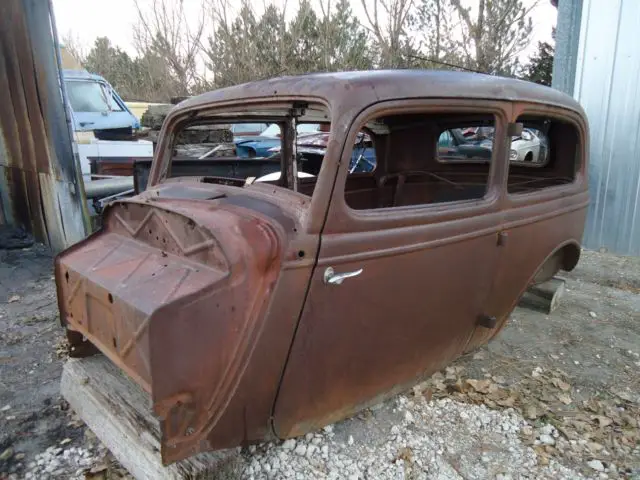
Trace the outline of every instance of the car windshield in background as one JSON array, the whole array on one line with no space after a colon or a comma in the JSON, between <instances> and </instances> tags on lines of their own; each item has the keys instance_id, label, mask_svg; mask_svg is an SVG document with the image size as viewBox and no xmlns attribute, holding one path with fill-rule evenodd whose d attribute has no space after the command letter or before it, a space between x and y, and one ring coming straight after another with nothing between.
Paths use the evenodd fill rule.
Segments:
<instances>
[{"instance_id":1,"label":"car windshield in background","mask_svg":"<svg viewBox=\"0 0 640 480\"><path fill-rule=\"evenodd\" d=\"M92 81L67 81L66 85L71 106L74 112L89 112L98 113L112 111L121 111L122 109L114 99L108 99L109 92L106 87L98 82Z\"/></svg>"}]
</instances>

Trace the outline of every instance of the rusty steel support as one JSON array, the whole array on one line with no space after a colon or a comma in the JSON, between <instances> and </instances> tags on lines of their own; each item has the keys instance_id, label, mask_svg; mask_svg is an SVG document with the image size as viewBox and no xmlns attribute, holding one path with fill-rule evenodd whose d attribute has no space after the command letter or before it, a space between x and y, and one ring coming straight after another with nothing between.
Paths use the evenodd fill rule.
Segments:
<instances>
[{"instance_id":1,"label":"rusty steel support","mask_svg":"<svg viewBox=\"0 0 640 480\"><path fill-rule=\"evenodd\" d=\"M88 216L84 200L82 184L78 177L67 113L62 92L62 82L58 65L53 17L50 3L34 0L6 0L0 3L0 117L0 222L21 226L32 233L36 239L48 245L55 251L59 251L84 238L88 229Z\"/></svg>"},{"instance_id":2,"label":"rusty steel support","mask_svg":"<svg viewBox=\"0 0 640 480\"><path fill-rule=\"evenodd\" d=\"M297 179L296 156L296 122L295 118L291 117L285 123L281 125L282 131L282 143L281 168L283 173L281 176L282 185L286 188L290 188L295 191L297 191Z\"/></svg>"}]
</instances>

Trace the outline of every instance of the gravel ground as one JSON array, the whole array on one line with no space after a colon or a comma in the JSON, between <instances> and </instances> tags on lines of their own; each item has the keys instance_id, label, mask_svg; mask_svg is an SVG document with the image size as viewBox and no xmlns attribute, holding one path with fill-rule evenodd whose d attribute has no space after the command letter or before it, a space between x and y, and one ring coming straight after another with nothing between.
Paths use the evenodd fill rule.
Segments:
<instances>
[{"instance_id":1,"label":"gravel ground","mask_svg":"<svg viewBox=\"0 0 640 480\"><path fill-rule=\"evenodd\" d=\"M87 469L90 472L95 465L100 465L100 459L106 455L106 449L102 448L100 452L80 447L72 447L65 449L53 446L46 449L44 452L37 454L33 461L29 463L24 474L24 479L43 480L47 480L57 478L67 478L71 480L82 480L86 478Z\"/></svg>"},{"instance_id":2,"label":"gravel ground","mask_svg":"<svg viewBox=\"0 0 640 480\"><path fill-rule=\"evenodd\" d=\"M295 478L394 479L623 478L640 479L640 446L638 422L640 409L640 260L585 251L578 269L567 277L568 291L559 309L550 315L517 308L510 323L495 340L409 392L304 438L254 446L234 454L235 470L222 478L263 479ZM59 396L58 387L62 362L59 345L63 334L58 324L50 256L38 246L18 251L0 251L0 479L96 478L108 479L129 477Z\"/></svg>"},{"instance_id":3,"label":"gravel ground","mask_svg":"<svg viewBox=\"0 0 640 480\"><path fill-rule=\"evenodd\" d=\"M495 411L482 406L470 405L445 399L430 402L422 395L401 395L394 400L382 405L367 418L347 421L326 428L321 432L278 445L269 444L256 447L242 476L251 479L287 478L350 479L439 479L443 480L528 478L535 479L574 479L583 478L580 474L552 460L546 465L541 465L534 450L520 442L519 432L529 424L513 410ZM549 429L551 435L558 435L557 431Z\"/></svg>"}]
</instances>

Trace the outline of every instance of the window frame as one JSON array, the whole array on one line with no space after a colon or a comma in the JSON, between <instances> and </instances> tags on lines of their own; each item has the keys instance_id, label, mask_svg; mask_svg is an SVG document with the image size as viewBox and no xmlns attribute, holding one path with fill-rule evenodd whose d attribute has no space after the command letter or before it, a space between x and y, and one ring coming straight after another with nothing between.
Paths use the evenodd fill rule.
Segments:
<instances>
[{"instance_id":1,"label":"window frame","mask_svg":"<svg viewBox=\"0 0 640 480\"><path fill-rule=\"evenodd\" d=\"M230 100L199 104L180 108L170 113L165 120L160 131L159 141L149 175L147 190L171 180L172 151L179 131L187 126L200 122L207 123L228 123L232 119L236 122L242 121L260 123L257 119L265 119L269 122L286 122L288 112L298 104L307 103L313 107L316 117L303 119L300 123L329 122L335 125L341 125L326 99L312 95L304 96L287 95L270 99L259 97L238 98ZM330 138L311 201L305 196L304 204L309 213L305 218L304 229L307 233L317 233L321 230L330 199L332 184L331 173L323 175L323 171L329 172L336 167L326 160L336 158L336 143ZM273 195L286 197L294 190L274 184ZM327 183L331 178L331 184ZM287 191L279 191L280 188Z\"/></svg>"},{"instance_id":2,"label":"window frame","mask_svg":"<svg viewBox=\"0 0 640 480\"><path fill-rule=\"evenodd\" d=\"M508 208L515 208L529 204L541 203L564 196L582 193L586 189L587 175L587 164L586 159L588 152L587 138L588 140L587 127L577 112L559 107L552 107L527 103L515 104L511 122L516 122L523 116L548 118L571 124L575 127L578 135L578 146L576 152L579 158L575 160L577 164L573 181L570 183L548 187L525 193L510 193L508 187L510 164L507 163L504 188L505 200ZM529 167L533 171L542 167ZM507 144L510 150L511 138ZM521 166L520 161L516 165Z\"/></svg>"},{"instance_id":3,"label":"window frame","mask_svg":"<svg viewBox=\"0 0 640 480\"><path fill-rule=\"evenodd\" d=\"M479 107L477 99L446 99L446 104L443 99L409 99L385 101L374 104L363 110L352 122L342 144L339 168L337 172L328 216L325 228L332 232L350 232L405 227L420 224L429 224L465 218L492 212L499 212L499 201L504 193L506 146L506 133L508 121L512 116L512 101L487 100ZM461 113L494 115L496 137L487 179L487 189L483 198L469 200L368 209L353 209L346 203L345 188L348 175L348 161L351 157L353 144L357 133L371 120L380 116L412 113L440 113L444 114Z\"/></svg>"}]
</instances>

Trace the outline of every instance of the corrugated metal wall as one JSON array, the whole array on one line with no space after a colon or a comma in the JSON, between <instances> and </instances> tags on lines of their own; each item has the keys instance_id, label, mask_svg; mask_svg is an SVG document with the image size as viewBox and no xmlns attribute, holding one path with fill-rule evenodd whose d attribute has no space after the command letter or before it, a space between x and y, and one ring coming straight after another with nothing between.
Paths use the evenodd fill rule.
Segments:
<instances>
[{"instance_id":1,"label":"corrugated metal wall","mask_svg":"<svg viewBox=\"0 0 640 480\"><path fill-rule=\"evenodd\" d=\"M583 242L587 248L598 249L603 248L619 254L640 256L640 39L640 0L583 0L582 16L574 95L586 110L589 118L591 134L590 189L591 203Z\"/></svg>"},{"instance_id":2,"label":"corrugated metal wall","mask_svg":"<svg viewBox=\"0 0 640 480\"><path fill-rule=\"evenodd\" d=\"M57 251L84 238L87 224L81 184L77 175L70 131L67 125L57 62L51 6L48 0L0 0L0 223L22 225L38 239Z\"/></svg>"}]
</instances>

